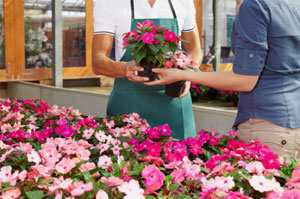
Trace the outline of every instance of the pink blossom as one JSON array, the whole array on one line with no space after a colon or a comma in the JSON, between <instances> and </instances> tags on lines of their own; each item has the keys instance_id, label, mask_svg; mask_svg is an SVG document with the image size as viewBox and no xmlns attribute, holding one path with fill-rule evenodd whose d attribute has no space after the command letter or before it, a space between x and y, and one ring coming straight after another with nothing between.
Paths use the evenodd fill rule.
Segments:
<instances>
[{"instance_id":1,"label":"pink blossom","mask_svg":"<svg viewBox=\"0 0 300 199\"><path fill-rule=\"evenodd\" d=\"M19 189L15 188L11 188L9 189L8 189L2 193L2 195L0 197L2 199L15 199L19 198L20 194L21 196L21 191Z\"/></svg>"},{"instance_id":2,"label":"pink blossom","mask_svg":"<svg viewBox=\"0 0 300 199\"><path fill-rule=\"evenodd\" d=\"M271 180L267 179L263 176L259 176L255 175L249 180L250 185L256 190L262 193L272 191L280 188L280 184L273 179Z\"/></svg>"},{"instance_id":3,"label":"pink blossom","mask_svg":"<svg viewBox=\"0 0 300 199\"><path fill-rule=\"evenodd\" d=\"M173 178L172 177L172 182L180 182L184 181L185 177L184 179L184 171L182 170L173 170L171 174L170 174Z\"/></svg>"},{"instance_id":4,"label":"pink blossom","mask_svg":"<svg viewBox=\"0 0 300 199\"><path fill-rule=\"evenodd\" d=\"M81 165L80 165L79 169L81 172L88 171L92 170L96 168L96 165L92 162L88 162L83 164Z\"/></svg>"},{"instance_id":5,"label":"pink blossom","mask_svg":"<svg viewBox=\"0 0 300 199\"><path fill-rule=\"evenodd\" d=\"M88 160L90 159L91 152L83 147L84 146L79 146L77 147L76 156L81 160L79 161Z\"/></svg>"},{"instance_id":6,"label":"pink blossom","mask_svg":"<svg viewBox=\"0 0 300 199\"><path fill-rule=\"evenodd\" d=\"M151 44L149 45L153 44L154 38L154 34L146 32L141 36L141 40L144 42L142 43Z\"/></svg>"},{"instance_id":7,"label":"pink blossom","mask_svg":"<svg viewBox=\"0 0 300 199\"><path fill-rule=\"evenodd\" d=\"M72 170L76 165L75 161L69 158L65 158L65 156L60 162L56 164L55 169L58 172L62 174L65 174Z\"/></svg>"},{"instance_id":8,"label":"pink blossom","mask_svg":"<svg viewBox=\"0 0 300 199\"><path fill-rule=\"evenodd\" d=\"M41 159L39 155L35 150L31 150L30 153L27 154L27 158L28 162L33 162L37 164L39 164L41 161Z\"/></svg>"},{"instance_id":9,"label":"pink blossom","mask_svg":"<svg viewBox=\"0 0 300 199\"><path fill-rule=\"evenodd\" d=\"M96 199L108 199L108 196L106 192L102 190L99 190L96 195Z\"/></svg>"},{"instance_id":10,"label":"pink blossom","mask_svg":"<svg viewBox=\"0 0 300 199\"><path fill-rule=\"evenodd\" d=\"M174 32L168 30L167 29L163 35L166 41L175 42L177 42L179 40L177 36Z\"/></svg>"},{"instance_id":11,"label":"pink blossom","mask_svg":"<svg viewBox=\"0 0 300 199\"><path fill-rule=\"evenodd\" d=\"M18 178L19 172L20 171L15 171L12 175L12 167L10 166L5 166L1 168L0 173L0 184L1 182L8 183L12 186L15 186Z\"/></svg>"},{"instance_id":12,"label":"pink blossom","mask_svg":"<svg viewBox=\"0 0 300 199\"><path fill-rule=\"evenodd\" d=\"M245 168L249 173L253 173L259 175L261 175L265 169L262 163L257 161L253 161L253 162L248 163Z\"/></svg>"},{"instance_id":13,"label":"pink blossom","mask_svg":"<svg viewBox=\"0 0 300 199\"><path fill-rule=\"evenodd\" d=\"M165 61L167 62L163 62L164 68L173 68L171 67L175 64L171 61Z\"/></svg>"},{"instance_id":14,"label":"pink blossom","mask_svg":"<svg viewBox=\"0 0 300 199\"><path fill-rule=\"evenodd\" d=\"M140 188L140 186L138 182L139 181L133 180L128 181L130 182L125 182L120 186L118 188L119 190L127 195L134 194L134 193L137 194L142 195L144 192L144 190Z\"/></svg>"},{"instance_id":15,"label":"pink blossom","mask_svg":"<svg viewBox=\"0 0 300 199\"><path fill-rule=\"evenodd\" d=\"M142 172L142 177L146 179L145 180L144 183L146 187L151 186L149 185L156 183L157 181L160 185L160 186L162 185L165 178L165 177L164 173L160 171L157 167L150 165L145 167Z\"/></svg>"},{"instance_id":16,"label":"pink blossom","mask_svg":"<svg viewBox=\"0 0 300 199\"><path fill-rule=\"evenodd\" d=\"M40 165L38 164L36 165L31 167L31 169L35 172L37 176L48 177L52 176L51 175L51 168L47 167L43 166L45 165Z\"/></svg>"},{"instance_id":17,"label":"pink blossom","mask_svg":"<svg viewBox=\"0 0 300 199\"><path fill-rule=\"evenodd\" d=\"M232 188L233 188L235 184L232 177L228 177L226 178L222 176L217 176L216 178L212 179L206 180L206 178L202 178L201 180L202 184L201 186L203 191L211 190L216 188L216 189L224 191L228 191Z\"/></svg>"},{"instance_id":18,"label":"pink blossom","mask_svg":"<svg viewBox=\"0 0 300 199\"><path fill-rule=\"evenodd\" d=\"M105 177L101 177L100 181L103 183L109 184L107 185L110 187L119 186L123 184L124 182L123 180L117 177L113 176L109 177L108 179Z\"/></svg>"},{"instance_id":19,"label":"pink blossom","mask_svg":"<svg viewBox=\"0 0 300 199\"><path fill-rule=\"evenodd\" d=\"M92 136L94 132L94 129L90 128L91 129L85 129L83 132L83 137L87 139L90 139Z\"/></svg>"},{"instance_id":20,"label":"pink blossom","mask_svg":"<svg viewBox=\"0 0 300 199\"><path fill-rule=\"evenodd\" d=\"M300 191L299 189L295 189L293 190L285 190L281 198L282 199L300 199Z\"/></svg>"},{"instance_id":21,"label":"pink blossom","mask_svg":"<svg viewBox=\"0 0 300 199\"><path fill-rule=\"evenodd\" d=\"M105 155L101 156L100 155L98 162L98 167L100 167L104 169L108 168L112 163L111 158Z\"/></svg>"},{"instance_id":22,"label":"pink blossom","mask_svg":"<svg viewBox=\"0 0 300 199\"><path fill-rule=\"evenodd\" d=\"M19 173L18 179L21 181L24 181L27 176L27 172L28 171L24 170L23 171Z\"/></svg>"},{"instance_id":23,"label":"pink blossom","mask_svg":"<svg viewBox=\"0 0 300 199\"><path fill-rule=\"evenodd\" d=\"M196 176L199 175L201 170L199 165L187 164L185 164L184 169L184 175L189 179L195 179Z\"/></svg>"},{"instance_id":24,"label":"pink blossom","mask_svg":"<svg viewBox=\"0 0 300 199\"><path fill-rule=\"evenodd\" d=\"M67 190L70 192L73 197L77 196L81 196L83 193L91 191L93 188L93 184L94 183L90 182L86 184L85 184L81 181L79 182L75 182L70 186L69 186Z\"/></svg>"},{"instance_id":25,"label":"pink blossom","mask_svg":"<svg viewBox=\"0 0 300 199\"><path fill-rule=\"evenodd\" d=\"M286 185L287 185L289 189L294 188L296 188L300 189L300 166L299 166L295 168L290 179L287 179L287 181Z\"/></svg>"}]
</instances>

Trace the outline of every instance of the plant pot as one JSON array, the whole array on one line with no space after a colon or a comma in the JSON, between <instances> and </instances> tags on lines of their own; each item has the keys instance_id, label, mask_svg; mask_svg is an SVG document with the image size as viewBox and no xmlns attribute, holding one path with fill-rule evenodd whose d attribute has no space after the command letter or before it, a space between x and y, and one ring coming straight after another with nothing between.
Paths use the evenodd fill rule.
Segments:
<instances>
[{"instance_id":1,"label":"plant pot","mask_svg":"<svg viewBox=\"0 0 300 199\"><path fill-rule=\"evenodd\" d=\"M198 102L200 100L201 96L198 92L196 95L191 95L192 101L193 102Z\"/></svg>"},{"instance_id":2,"label":"plant pot","mask_svg":"<svg viewBox=\"0 0 300 199\"><path fill-rule=\"evenodd\" d=\"M142 60L140 64L140 66L144 68L144 71L138 71L138 76L144 77L148 77L149 78L148 82L156 80L155 79L155 75L157 74L152 71L153 68L157 68L157 66L152 64L153 63L150 63L147 61Z\"/></svg>"},{"instance_id":3,"label":"plant pot","mask_svg":"<svg viewBox=\"0 0 300 199\"><path fill-rule=\"evenodd\" d=\"M179 97L185 87L185 81L180 81L178 82L174 82L176 83L169 84L165 86L165 94L170 97L174 98Z\"/></svg>"}]
</instances>

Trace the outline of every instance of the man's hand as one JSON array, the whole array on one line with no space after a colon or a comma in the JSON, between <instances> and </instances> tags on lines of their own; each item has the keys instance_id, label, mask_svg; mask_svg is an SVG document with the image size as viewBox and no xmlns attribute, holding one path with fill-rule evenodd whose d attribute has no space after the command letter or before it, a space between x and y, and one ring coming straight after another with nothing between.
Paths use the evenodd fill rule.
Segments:
<instances>
[{"instance_id":1,"label":"man's hand","mask_svg":"<svg viewBox=\"0 0 300 199\"><path fill-rule=\"evenodd\" d=\"M187 81L185 82L185 86L183 90L183 91L178 98L182 98L186 96L188 93L190 89L191 83L192 82Z\"/></svg>"},{"instance_id":2,"label":"man's hand","mask_svg":"<svg viewBox=\"0 0 300 199\"><path fill-rule=\"evenodd\" d=\"M137 76L137 72L139 71L143 71L144 69L142 67L136 66L136 62L134 61L129 61L131 62L126 62L124 66L124 71L125 75L128 79L129 80L133 82L145 82L149 80L149 79L150 78L146 77Z\"/></svg>"}]
</instances>

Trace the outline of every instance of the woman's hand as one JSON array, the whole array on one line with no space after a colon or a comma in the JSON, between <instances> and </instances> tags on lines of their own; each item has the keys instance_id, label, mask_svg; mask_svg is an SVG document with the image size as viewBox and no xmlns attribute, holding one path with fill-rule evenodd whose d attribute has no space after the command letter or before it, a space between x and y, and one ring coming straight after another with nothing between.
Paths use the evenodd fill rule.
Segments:
<instances>
[{"instance_id":1,"label":"woman's hand","mask_svg":"<svg viewBox=\"0 0 300 199\"><path fill-rule=\"evenodd\" d=\"M152 69L152 71L158 74L159 79L157 80L145 83L147 85L164 85L173 83L181 80L182 75L183 71L182 70L174 69L164 69L154 68L156 69Z\"/></svg>"},{"instance_id":2,"label":"woman's hand","mask_svg":"<svg viewBox=\"0 0 300 199\"><path fill-rule=\"evenodd\" d=\"M190 89L191 83L192 82L187 81L185 82L185 86L183 90L183 91L178 98L182 98L186 96L188 93Z\"/></svg>"},{"instance_id":3,"label":"woman's hand","mask_svg":"<svg viewBox=\"0 0 300 199\"><path fill-rule=\"evenodd\" d=\"M136 66L136 63L133 59L133 61L127 62L125 64L124 71L125 75L128 79L129 80L133 82L145 82L149 80L149 78L147 77L142 77L137 75L138 70L139 71L143 71L144 69L142 67Z\"/></svg>"}]
</instances>

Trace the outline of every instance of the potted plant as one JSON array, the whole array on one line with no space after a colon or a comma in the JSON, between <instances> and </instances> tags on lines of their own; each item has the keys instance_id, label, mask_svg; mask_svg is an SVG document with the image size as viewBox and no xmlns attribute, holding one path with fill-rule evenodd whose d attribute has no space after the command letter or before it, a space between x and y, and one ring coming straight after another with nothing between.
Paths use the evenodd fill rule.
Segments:
<instances>
[{"instance_id":1,"label":"potted plant","mask_svg":"<svg viewBox=\"0 0 300 199\"><path fill-rule=\"evenodd\" d=\"M191 55L187 55L182 51L177 50L174 54L171 52L167 53L164 57L163 68L167 68L167 69L171 68L178 69L182 70L193 69L197 67L197 63L192 60L192 56ZM179 97L185 87L185 81L179 81L174 83L166 85L165 90L165 92L167 96L175 98L175 97Z\"/></svg>"},{"instance_id":2,"label":"potted plant","mask_svg":"<svg viewBox=\"0 0 300 199\"><path fill-rule=\"evenodd\" d=\"M142 23L138 23L137 28L131 32L125 33L123 39L123 43L124 49L130 50L132 54L134 54L136 58L136 62L138 66L144 67L144 71L138 73L139 76L149 77L149 81L153 81L155 78L155 74L152 70L152 68L158 67L163 65L164 59L163 55L169 52L175 53L176 49L177 50L180 39L175 33L166 29L165 27L154 25L151 20L146 20Z\"/></svg>"}]
</instances>

